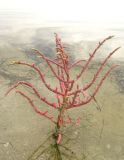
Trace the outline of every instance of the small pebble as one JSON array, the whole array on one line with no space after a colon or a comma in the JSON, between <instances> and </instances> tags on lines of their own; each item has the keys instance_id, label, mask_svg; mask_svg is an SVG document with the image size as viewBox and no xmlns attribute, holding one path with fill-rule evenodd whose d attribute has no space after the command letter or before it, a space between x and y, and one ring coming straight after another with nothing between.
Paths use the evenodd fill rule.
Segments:
<instances>
[{"instance_id":1,"label":"small pebble","mask_svg":"<svg viewBox=\"0 0 124 160\"><path fill-rule=\"evenodd\" d=\"M7 143L4 143L4 147L8 147L9 146L9 142L5 142Z\"/></svg>"}]
</instances>

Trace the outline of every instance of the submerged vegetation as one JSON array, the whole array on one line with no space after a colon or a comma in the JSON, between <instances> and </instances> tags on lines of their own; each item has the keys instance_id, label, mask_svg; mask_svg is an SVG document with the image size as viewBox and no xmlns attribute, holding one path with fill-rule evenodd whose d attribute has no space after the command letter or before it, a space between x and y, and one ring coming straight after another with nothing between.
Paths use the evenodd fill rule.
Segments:
<instances>
[{"instance_id":1,"label":"submerged vegetation","mask_svg":"<svg viewBox=\"0 0 124 160\"><path fill-rule=\"evenodd\" d=\"M74 121L68 111L75 108L76 109L79 107L85 107L85 105L89 103L93 100L97 101L95 97L102 85L105 79L109 76L110 72L119 65L112 65L106 72L106 69L104 75L100 78L101 74L106 66L108 61L111 57L120 47L117 48L108 54L106 58L102 61L95 74L93 75L88 83L84 81L83 85L80 83L80 79L85 78L85 73L87 73L90 66L93 61L95 56L97 52L105 42L113 38L113 36L109 36L102 41L98 43L93 52L89 54L89 59L80 59L73 63L71 62L69 57L65 50L60 38L57 34L55 34L56 50L56 57L53 59L48 58L37 49L33 49L35 56L36 54L40 60L41 57L41 62L44 61L52 74L55 85L49 84L49 83L46 77L47 73L44 73L45 69L33 63L29 63L22 61L14 61L10 64L14 64L26 66L34 70L38 75L40 80L45 87L48 92L52 93L53 97L53 101L49 100L49 97L45 97L42 92L31 83L27 81L20 81L15 84L7 91L6 96L14 89L16 89L16 92L26 99L37 114L46 118L55 125L55 131L48 137L46 141L37 148L27 160L38 160L42 159L51 160L61 160L65 159L70 160L74 159L74 160L78 159L75 153L69 148L65 146L71 139L67 134L63 132L65 127L69 125L79 125L81 118L80 116L74 118ZM52 108L52 111L46 108L42 110L38 107L34 100L25 92L18 89L20 85L30 88L34 93L37 98L43 103L48 106ZM73 68L79 65L81 68L77 75L72 75Z\"/></svg>"}]
</instances>

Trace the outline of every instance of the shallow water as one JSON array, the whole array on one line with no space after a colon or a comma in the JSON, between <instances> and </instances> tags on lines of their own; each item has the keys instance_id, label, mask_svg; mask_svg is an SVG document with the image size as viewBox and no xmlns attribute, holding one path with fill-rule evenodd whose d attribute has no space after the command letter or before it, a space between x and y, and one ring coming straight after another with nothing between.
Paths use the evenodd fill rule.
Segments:
<instances>
[{"instance_id":1,"label":"shallow water","mask_svg":"<svg viewBox=\"0 0 124 160\"><path fill-rule=\"evenodd\" d=\"M54 30L61 31L57 28L41 28L33 29L27 28L17 32L13 34L4 35L0 40L2 42L0 46L0 53L1 57L0 62L0 126L0 160L26 160L29 155L46 139L49 133L53 131L54 127L49 121L37 115L23 98L14 92L14 91L5 98L4 95L8 88L13 84L19 80L24 80L29 81L33 83L39 88L40 84L38 77L31 69L23 67L10 65L13 60L25 60L29 62L35 62L38 66L40 63L39 58L33 55L30 49L31 48L37 47L45 52L45 54L52 53L48 56L52 56L53 50L54 45L50 38L46 38L45 35L47 32L47 37L51 35ZM71 110L70 113L74 118L80 115L81 117L81 125L66 131L67 135L74 138L70 143L69 147L81 157L86 156L86 160L124 160L124 128L123 126L124 120L124 67L123 62L116 59L111 62L112 63L121 64L110 76L105 82L100 91L96 97L98 105L93 101L89 104L84 107L76 109ZM87 76L87 81L91 76L97 67L96 63L93 64L95 65L91 67L88 75ZM42 86L41 92L47 95L48 94ZM49 81L52 83L53 78L49 77ZM78 68L72 72L75 73L80 69ZM90 45L84 48L87 50L91 45ZM101 111L97 109L99 104ZM79 49L76 45L75 51ZM20 89L25 90L21 86ZM27 93L30 91L26 89ZM41 34L41 37L37 36ZM69 46L73 46L73 42L72 44ZM73 57L77 57L74 54ZM52 100L55 97L51 97Z\"/></svg>"}]
</instances>

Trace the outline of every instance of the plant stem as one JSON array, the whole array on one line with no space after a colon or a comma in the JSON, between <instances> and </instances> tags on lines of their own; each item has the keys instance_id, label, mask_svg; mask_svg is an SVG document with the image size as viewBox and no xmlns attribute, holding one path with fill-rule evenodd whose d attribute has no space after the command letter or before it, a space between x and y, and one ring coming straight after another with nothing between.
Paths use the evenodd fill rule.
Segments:
<instances>
[{"instance_id":1,"label":"plant stem","mask_svg":"<svg viewBox=\"0 0 124 160\"><path fill-rule=\"evenodd\" d=\"M57 160L62 160L62 157L59 145L57 142L58 135L60 132L60 125L59 127L58 122L55 127L55 134L54 132L53 137L55 144L54 142L54 147L56 151L54 152L56 152L56 156Z\"/></svg>"}]
</instances>

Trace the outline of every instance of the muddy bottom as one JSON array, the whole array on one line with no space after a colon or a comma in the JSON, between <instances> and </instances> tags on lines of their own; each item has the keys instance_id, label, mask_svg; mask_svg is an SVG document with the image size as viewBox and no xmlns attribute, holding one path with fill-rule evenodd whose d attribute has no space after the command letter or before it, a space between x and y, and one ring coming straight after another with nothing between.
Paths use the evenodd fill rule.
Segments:
<instances>
[{"instance_id":1,"label":"muddy bottom","mask_svg":"<svg viewBox=\"0 0 124 160\"><path fill-rule=\"evenodd\" d=\"M77 154L81 159L90 160L124 160L124 129L123 125L124 121L124 74L123 65L106 80L100 91L96 97L98 104L93 101L89 104L84 107L79 107L81 108L71 110L70 114L74 118L80 115L81 119L81 124L78 126L67 127L65 130L65 134L69 137L72 138L67 145L67 147ZM0 68L1 66L0 73L0 160L26 160L31 154L54 130L54 125L52 124L46 119L37 115L30 106L27 101L13 91L6 97L3 96L7 90L11 85L19 80L24 80L29 81L39 86L40 83L38 78L32 70L28 69L18 66L13 66L8 63L15 58L10 59L1 59ZM45 94L44 90L41 86L40 91ZM20 89L24 90L24 87L20 87ZM52 80L50 77L49 79L51 82ZM97 109L100 107L102 109Z\"/></svg>"}]
</instances>

